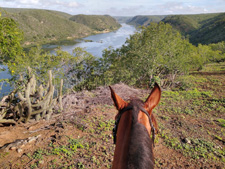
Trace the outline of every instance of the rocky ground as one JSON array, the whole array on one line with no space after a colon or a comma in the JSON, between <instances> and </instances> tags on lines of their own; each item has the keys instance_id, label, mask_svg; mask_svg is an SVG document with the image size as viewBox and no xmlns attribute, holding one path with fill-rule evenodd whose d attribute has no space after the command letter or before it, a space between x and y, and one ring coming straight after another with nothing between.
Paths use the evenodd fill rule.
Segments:
<instances>
[{"instance_id":1,"label":"rocky ground","mask_svg":"<svg viewBox=\"0 0 225 169\"><path fill-rule=\"evenodd\" d=\"M50 121L41 120L40 122L31 121L26 124L22 123L15 126L0 126L0 168L103 168L110 168L113 158L114 147L112 136L112 129L114 125L114 118L117 112L113 105L110 95L110 91L108 87L100 87L93 91L84 91L77 93L72 93L64 96L63 101L63 105L64 111L55 115ZM156 168L213 168L222 169L225 165L225 101L225 77L223 72L215 72L210 74L202 72L187 76L183 79L185 90L163 90L161 102L154 112L159 124L160 131L156 139L156 145L154 149ZM116 93L126 100L132 97L137 97L145 100L151 90L133 88L121 83L112 86Z\"/></svg>"}]
</instances>

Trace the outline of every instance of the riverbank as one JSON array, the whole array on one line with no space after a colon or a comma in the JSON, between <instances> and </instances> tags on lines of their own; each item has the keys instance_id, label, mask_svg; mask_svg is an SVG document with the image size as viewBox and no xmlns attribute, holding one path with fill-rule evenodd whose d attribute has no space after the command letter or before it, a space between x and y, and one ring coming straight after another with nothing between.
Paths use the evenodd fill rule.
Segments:
<instances>
[{"instance_id":1,"label":"riverbank","mask_svg":"<svg viewBox=\"0 0 225 169\"><path fill-rule=\"evenodd\" d=\"M104 15L72 15L67 13L56 11L40 9L24 9L16 8L18 9L8 8L2 8L0 11L3 17L11 18L17 23L19 28L24 35L24 39L23 43L25 48L39 44L51 43L55 41L68 40L73 40L78 38L82 38L98 33L102 33L119 29L121 26L113 17Z\"/></svg>"},{"instance_id":2,"label":"riverbank","mask_svg":"<svg viewBox=\"0 0 225 169\"><path fill-rule=\"evenodd\" d=\"M55 49L59 48L60 47L62 51L65 51L70 53L71 55L73 52L74 48L79 47L83 48L88 52L97 57L101 57L102 55L102 51L110 46L115 49L121 47L125 42L127 38L136 31L135 27L130 25L125 24L121 24L121 26L118 30L109 32L107 33L102 33L96 34L82 38L79 38L75 40L69 40L55 41L51 43L47 43L42 45L42 48L46 51L50 52L51 53L55 53ZM2 91L0 91L0 99L3 95L7 95L10 91L11 88L10 88L9 84L7 84L2 86ZM7 72L9 71L7 70L3 72L0 72L0 79L10 79L11 75ZM24 49L27 50L27 51L34 46L30 46Z\"/></svg>"},{"instance_id":3,"label":"riverbank","mask_svg":"<svg viewBox=\"0 0 225 169\"><path fill-rule=\"evenodd\" d=\"M54 38L47 41L45 40L46 41L31 42L27 41L22 44L24 45L22 45L25 50L25 51L30 49L30 48L34 47L38 45L45 46L47 44L52 44L60 46L61 45L70 45L78 43L81 39L94 35L108 33L116 31L122 27L122 26L117 29L113 29L111 30L107 29L102 31L93 31L92 33L83 35L84 36L76 37L77 36L73 37L69 36L70 37L64 38L59 40Z\"/></svg>"},{"instance_id":4,"label":"riverbank","mask_svg":"<svg viewBox=\"0 0 225 169\"><path fill-rule=\"evenodd\" d=\"M113 49L120 48L125 43L127 38L129 38L129 36L135 33L136 29L134 26L128 25L124 23L123 25L122 23L120 29L106 33L101 33L93 35L80 39L78 39L70 44L60 44L60 45L53 43L55 44L45 44L43 48L49 50L54 53L54 49L58 48L59 46L61 49L61 50L69 52L71 55L73 52L74 48L79 47L83 48L94 56L98 57L102 57L102 51L110 47L115 48Z\"/></svg>"}]
</instances>

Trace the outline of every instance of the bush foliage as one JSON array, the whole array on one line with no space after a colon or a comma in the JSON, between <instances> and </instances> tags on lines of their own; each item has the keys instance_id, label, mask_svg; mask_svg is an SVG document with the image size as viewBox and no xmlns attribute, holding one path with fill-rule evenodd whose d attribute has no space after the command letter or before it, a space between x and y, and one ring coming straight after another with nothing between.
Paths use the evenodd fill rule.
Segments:
<instances>
[{"instance_id":1,"label":"bush foliage","mask_svg":"<svg viewBox=\"0 0 225 169\"><path fill-rule=\"evenodd\" d=\"M0 12L0 63L7 62L10 60L15 59L13 58L17 55L20 55L22 51L22 48L20 43L23 38L23 34L22 33L19 29L17 24L13 19L5 17L2 17Z\"/></svg>"},{"instance_id":2,"label":"bush foliage","mask_svg":"<svg viewBox=\"0 0 225 169\"><path fill-rule=\"evenodd\" d=\"M197 70L201 70L202 66L209 62L219 62L225 60L225 46L223 41L217 44L203 45L199 44L197 47L193 45L178 32L177 30L173 29L171 25L161 22L159 23L152 23L147 27L142 27L142 29L130 36L122 47L118 49L109 48L104 50L102 58L95 57L81 48L75 48L73 54L59 50L54 54L43 52L40 47L33 48L27 53L23 52L17 53L11 53L5 63L8 67L15 80L21 75L26 76L28 65L33 70L38 80L42 83L46 79L48 70L52 70L54 78L55 78L54 85L60 84L58 79L64 78L64 83L66 88L74 87L75 90L92 89L101 85L108 85L120 82L141 87L148 87L156 81L165 87L171 87L175 82L175 78L180 75L189 73L190 71ZM11 30L15 35L18 29L15 23L11 20L15 25L15 29ZM9 55L4 50L0 50L5 56ZM18 39L16 44L19 44L19 37ZM21 51L19 46L17 51Z\"/></svg>"},{"instance_id":3,"label":"bush foliage","mask_svg":"<svg viewBox=\"0 0 225 169\"><path fill-rule=\"evenodd\" d=\"M222 61L225 56L223 52L224 48L223 42L209 46L200 44L198 47L194 46L177 31L170 25L162 22L159 23L151 23L151 25L147 27L143 27L140 31L131 36L121 48L117 49L106 49L103 54L103 58L99 59L99 72L101 76L101 82L106 85L113 83L123 82L132 85L140 86L147 85L152 82L156 81L160 82L162 86L171 86L178 75L189 73L190 70L200 70L204 64L214 61Z\"/></svg>"}]
</instances>

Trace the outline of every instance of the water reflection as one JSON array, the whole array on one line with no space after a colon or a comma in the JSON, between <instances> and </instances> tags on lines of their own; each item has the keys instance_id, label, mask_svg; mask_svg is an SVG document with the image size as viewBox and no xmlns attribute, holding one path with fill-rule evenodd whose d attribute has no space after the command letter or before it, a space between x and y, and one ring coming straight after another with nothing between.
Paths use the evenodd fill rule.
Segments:
<instances>
[{"instance_id":1,"label":"water reflection","mask_svg":"<svg viewBox=\"0 0 225 169\"><path fill-rule=\"evenodd\" d=\"M0 88L2 88L2 90L0 90L0 98L5 95L7 95L10 91L10 85L8 83L4 82L0 82ZM3 69L3 71L0 70L0 79L7 79L11 78L11 76L8 71L7 66L1 65L0 64L0 69Z\"/></svg>"}]
</instances>

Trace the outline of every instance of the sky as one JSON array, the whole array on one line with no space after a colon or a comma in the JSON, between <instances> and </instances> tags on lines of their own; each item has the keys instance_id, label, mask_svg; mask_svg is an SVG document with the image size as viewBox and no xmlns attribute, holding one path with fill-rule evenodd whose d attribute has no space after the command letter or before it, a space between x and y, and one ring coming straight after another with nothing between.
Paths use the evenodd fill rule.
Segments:
<instances>
[{"instance_id":1,"label":"sky","mask_svg":"<svg viewBox=\"0 0 225 169\"><path fill-rule=\"evenodd\" d=\"M60 11L68 13L73 15L80 14L110 15L113 16L125 16L148 15L159 15L182 14L189 14L212 13L225 12L225 0L0 0L0 7L19 8L27 8L46 9Z\"/></svg>"}]
</instances>

